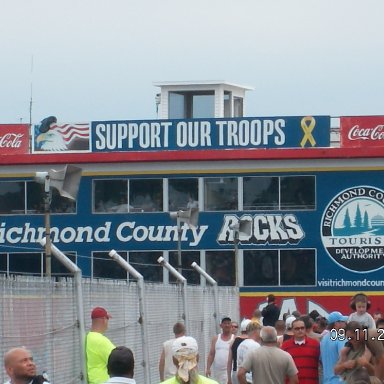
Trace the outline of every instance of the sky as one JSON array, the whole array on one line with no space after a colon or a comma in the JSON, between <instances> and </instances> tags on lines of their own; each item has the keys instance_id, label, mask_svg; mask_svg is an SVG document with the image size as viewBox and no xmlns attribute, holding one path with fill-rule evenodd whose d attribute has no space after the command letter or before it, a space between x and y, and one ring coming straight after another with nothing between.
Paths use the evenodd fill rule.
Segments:
<instances>
[{"instance_id":1,"label":"sky","mask_svg":"<svg viewBox=\"0 0 384 384\"><path fill-rule=\"evenodd\" d=\"M220 80L253 87L246 95L244 115L252 117L318 115L342 116L351 115L384 115L384 0L87 0L0 0L0 123L30 123L30 102L32 98L32 124L54 114L60 122L87 122L97 120L141 120L157 118L155 96L159 89L152 84L157 81L195 81Z\"/></svg>"}]
</instances>

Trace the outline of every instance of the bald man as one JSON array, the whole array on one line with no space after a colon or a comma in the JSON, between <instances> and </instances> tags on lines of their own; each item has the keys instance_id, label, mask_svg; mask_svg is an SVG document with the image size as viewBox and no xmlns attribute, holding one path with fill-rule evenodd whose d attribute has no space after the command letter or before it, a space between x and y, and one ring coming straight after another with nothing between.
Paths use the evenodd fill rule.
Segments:
<instances>
[{"instance_id":1,"label":"bald man","mask_svg":"<svg viewBox=\"0 0 384 384\"><path fill-rule=\"evenodd\" d=\"M9 384L33 384L38 383L40 384L47 383L42 376L36 376L36 366L33 360L32 355L30 351L23 347L19 347L17 348L13 348L6 352L4 356L4 366L7 373L10 378Z\"/></svg>"}]
</instances>

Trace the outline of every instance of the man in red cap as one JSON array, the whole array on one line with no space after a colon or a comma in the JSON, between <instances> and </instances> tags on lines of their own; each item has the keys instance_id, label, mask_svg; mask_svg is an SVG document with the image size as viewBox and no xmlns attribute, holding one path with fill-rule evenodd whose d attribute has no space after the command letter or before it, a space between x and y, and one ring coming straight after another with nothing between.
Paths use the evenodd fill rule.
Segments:
<instances>
[{"instance_id":1,"label":"man in red cap","mask_svg":"<svg viewBox=\"0 0 384 384\"><path fill-rule=\"evenodd\" d=\"M108 327L108 322L111 317L105 309L101 307L95 307L92 311L91 316L92 322L91 331L87 334L86 341L86 350L87 370L88 384L98 384L106 382L109 378L107 367L108 359L111 352L115 347L115 346L104 334Z\"/></svg>"}]
</instances>

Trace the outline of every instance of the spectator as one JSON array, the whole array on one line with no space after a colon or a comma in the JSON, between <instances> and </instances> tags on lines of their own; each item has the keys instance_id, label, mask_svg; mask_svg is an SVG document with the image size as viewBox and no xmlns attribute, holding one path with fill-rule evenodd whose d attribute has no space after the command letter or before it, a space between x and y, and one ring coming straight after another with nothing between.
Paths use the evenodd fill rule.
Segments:
<instances>
[{"instance_id":1,"label":"spectator","mask_svg":"<svg viewBox=\"0 0 384 384\"><path fill-rule=\"evenodd\" d=\"M213 337L211 343L210 350L207 359L206 376L210 378L211 374L213 378L221 384L227 384L228 379L227 370L229 352L230 346L233 340L234 340L234 336L231 331L231 319L228 317L224 317L221 322L222 333Z\"/></svg>"},{"instance_id":2,"label":"spectator","mask_svg":"<svg viewBox=\"0 0 384 384\"><path fill-rule=\"evenodd\" d=\"M371 304L367 296L363 293L357 293L352 299L350 305L351 309L356 312L351 313L348 319L348 322L355 321L359 322L363 327L375 329L376 327L375 322L372 316L367 312Z\"/></svg>"},{"instance_id":3,"label":"spectator","mask_svg":"<svg viewBox=\"0 0 384 384\"><path fill-rule=\"evenodd\" d=\"M238 384L237 377L237 350L239 346L244 340L248 338L247 329L247 325L252 321L249 319L243 319L240 325L240 332L241 332L240 336L236 337L231 344L229 351L228 357L227 370L228 380L228 384Z\"/></svg>"},{"instance_id":4,"label":"spectator","mask_svg":"<svg viewBox=\"0 0 384 384\"><path fill-rule=\"evenodd\" d=\"M319 381L319 368L320 346L318 341L311 338L306 335L305 323L301 319L297 319L292 322L293 337L282 344L281 349L289 353L292 357L298 370L298 376L300 384L317 384Z\"/></svg>"},{"instance_id":5,"label":"spectator","mask_svg":"<svg viewBox=\"0 0 384 384\"><path fill-rule=\"evenodd\" d=\"M268 303L266 307L265 306L261 313L263 317L263 325L266 326L272 326L274 327L276 322L279 318L280 314L280 308L276 305L275 300L276 300L274 295L270 293L267 297L267 301Z\"/></svg>"},{"instance_id":6,"label":"spectator","mask_svg":"<svg viewBox=\"0 0 384 384\"><path fill-rule=\"evenodd\" d=\"M176 372L176 367L173 362L172 346L177 337L181 337L185 335L185 325L180 322L176 322L173 327L173 332L175 337L164 342L161 353L159 363L159 367L160 381L163 381L173 376L175 376Z\"/></svg>"},{"instance_id":7,"label":"spectator","mask_svg":"<svg viewBox=\"0 0 384 384\"><path fill-rule=\"evenodd\" d=\"M240 345L237 352L237 366L241 366L244 360L246 355L252 351L258 349L260 346L260 335L261 325L256 322L250 322L247 326L246 330L247 332L248 338L242 343ZM249 384L252 383L252 373L246 373L246 379Z\"/></svg>"},{"instance_id":8,"label":"spectator","mask_svg":"<svg viewBox=\"0 0 384 384\"><path fill-rule=\"evenodd\" d=\"M209 378L199 375L197 366L198 362L198 346L196 341L193 337L183 336L182 337L176 338L172 346L173 360L177 368L177 371L175 376L163 382L165 384L218 384L217 382Z\"/></svg>"},{"instance_id":9,"label":"spectator","mask_svg":"<svg viewBox=\"0 0 384 384\"><path fill-rule=\"evenodd\" d=\"M283 336L283 342L293 337L293 333L292 326L294 320L295 322L296 318L297 317L291 316L290 316L286 318L285 322L285 326L286 330Z\"/></svg>"},{"instance_id":10,"label":"spectator","mask_svg":"<svg viewBox=\"0 0 384 384\"><path fill-rule=\"evenodd\" d=\"M16 347L18 348L13 348L6 352L4 356L4 367L7 374L10 378L9 384L24 384L28 383L33 384L43 384L47 383L46 379L41 375L36 375L36 366L33 360L32 355L30 351L23 347Z\"/></svg>"},{"instance_id":11,"label":"spectator","mask_svg":"<svg viewBox=\"0 0 384 384\"><path fill-rule=\"evenodd\" d=\"M86 337L86 352L87 368L88 384L98 384L103 383L108 380L109 376L108 377L107 365L108 359L111 352L115 347L114 345L104 334L108 327L109 320L111 317L105 309L101 307L96 307L92 310L91 317L92 321L91 330Z\"/></svg>"},{"instance_id":12,"label":"spectator","mask_svg":"<svg viewBox=\"0 0 384 384\"><path fill-rule=\"evenodd\" d=\"M372 354L366 346L365 340L363 334L359 332L363 330L363 326L357 321L348 322L345 328L345 336L348 341L346 347L340 352L340 356L338 361L334 368L334 372L342 377L344 381L348 381L355 370L360 367L365 367L368 371L370 375L375 375L374 366L371 360Z\"/></svg>"},{"instance_id":13,"label":"spectator","mask_svg":"<svg viewBox=\"0 0 384 384\"><path fill-rule=\"evenodd\" d=\"M261 383L264 384L286 384L286 378L288 378L288 384L298 384L298 371L292 358L289 354L277 347L277 334L274 327L266 326L260 330L260 336L262 343L261 347L247 354L242 364L238 369L238 378L239 384L247 384L246 377L246 372L250 371L252 372L253 384Z\"/></svg>"},{"instance_id":14,"label":"spectator","mask_svg":"<svg viewBox=\"0 0 384 384\"><path fill-rule=\"evenodd\" d=\"M134 372L134 357L132 351L128 348L123 346L119 346L112 350L109 356L107 365L107 369L110 379L105 384L137 384L133 378Z\"/></svg>"},{"instance_id":15,"label":"spectator","mask_svg":"<svg viewBox=\"0 0 384 384\"><path fill-rule=\"evenodd\" d=\"M306 331L306 335L309 337L318 341L320 341L321 335L315 332L314 331L314 320L308 315L302 315L299 319L303 321L305 325Z\"/></svg>"},{"instance_id":16,"label":"spectator","mask_svg":"<svg viewBox=\"0 0 384 384\"><path fill-rule=\"evenodd\" d=\"M237 322L236 321L232 321L231 324L231 330L232 334L236 336L237 335L239 326Z\"/></svg>"},{"instance_id":17,"label":"spectator","mask_svg":"<svg viewBox=\"0 0 384 384\"><path fill-rule=\"evenodd\" d=\"M329 314L328 319L328 331L322 338L320 344L320 359L322 363L323 371L323 384L339 384L342 378L334 373L334 366L338 361L340 352L344 346L345 342L342 337L337 337L343 334L348 317L341 314L340 312L334 311Z\"/></svg>"}]
</instances>

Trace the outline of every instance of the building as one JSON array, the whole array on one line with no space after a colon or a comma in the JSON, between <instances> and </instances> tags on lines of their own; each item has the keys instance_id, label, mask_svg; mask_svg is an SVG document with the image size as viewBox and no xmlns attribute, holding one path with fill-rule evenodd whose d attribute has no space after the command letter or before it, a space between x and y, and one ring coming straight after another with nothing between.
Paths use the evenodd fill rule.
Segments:
<instances>
[{"instance_id":1,"label":"building","mask_svg":"<svg viewBox=\"0 0 384 384\"><path fill-rule=\"evenodd\" d=\"M252 88L225 82L155 82L160 91L156 98L159 116L158 120L95 121L77 124L52 123L47 126L0 125L0 175L0 270L7 274L22 273L45 274L45 253L38 240L45 237L44 186L33 181L37 173L63 169L68 163L83 169L77 200L64 198L53 187L49 215L52 242L78 264L84 275L94 278L130 279L107 255L114 248L141 273L146 281L174 281L156 260L161 256L176 267L181 259L182 272L191 284L205 283L190 265L195 261L222 285L239 285L242 315L250 316L255 306L264 306L267 293L274 293L285 312L296 308L305 313L315 309L322 313L336 309L347 311L350 296L362 290L371 296L373 311L378 307L384 284L382 277L384 250L383 226L384 208L383 163L383 116L340 117L310 116L244 117L245 95ZM175 220L178 212L190 213L199 211L196 228ZM51 274L60 275L66 271L52 258Z\"/></svg>"}]
</instances>

